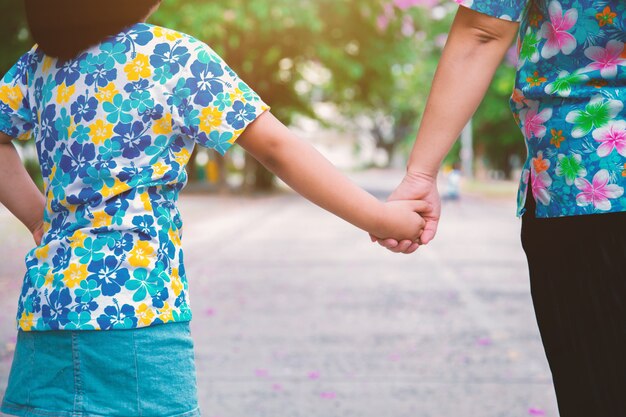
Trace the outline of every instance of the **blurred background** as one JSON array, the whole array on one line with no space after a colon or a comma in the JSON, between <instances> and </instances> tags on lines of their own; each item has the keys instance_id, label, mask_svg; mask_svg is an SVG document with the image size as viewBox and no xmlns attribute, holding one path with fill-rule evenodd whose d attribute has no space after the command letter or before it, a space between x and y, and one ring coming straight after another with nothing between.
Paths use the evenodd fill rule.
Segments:
<instances>
[{"instance_id":1,"label":"blurred background","mask_svg":"<svg viewBox=\"0 0 626 417\"><path fill-rule=\"evenodd\" d=\"M552 388L530 301L526 266L519 240L519 221L515 217L515 188L527 150L507 106L515 75L515 52L511 50L498 72L484 102L443 165L440 190L446 199L440 233L433 243L409 257L391 254L371 244L365 235L290 193L267 171L237 147L224 158L213 152L196 148L189 165L190 182L181 199L181 211L187 226L184 242L191 295L201 406L208 417L473 416L557 416ZM383 200L400 181L448 31L458 5L449 0L166 0L149 22L189 33L209 44L271 107L274 114L366 189ZM0 206L0 394L6 385L15 339L14 315L24 270L23 256L32 245L27 231ZM0 0L0 74L4 74L31 45L20 1ZM19 144L24 161L35 180L42 184L33 143Z\"/></svg>"}]
</instances>

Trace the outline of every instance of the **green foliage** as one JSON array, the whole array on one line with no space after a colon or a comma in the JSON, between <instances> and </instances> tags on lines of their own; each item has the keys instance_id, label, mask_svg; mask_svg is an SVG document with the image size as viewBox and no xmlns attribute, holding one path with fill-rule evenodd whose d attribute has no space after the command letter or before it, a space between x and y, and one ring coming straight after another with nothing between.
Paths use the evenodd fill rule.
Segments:
<instances>
[{"instance_id":1,"label":"green foliage","mask_svg":"<svg viewBox=\"0 0 626 417\"><path fill-rule=\"evenodd\" d=\"M25 20L23 5L22 1L10 0L0 0L0 38L3 40L0 43L0 76L5 74L23 53L24 54L30 47L32 42L29 38Z\"/></svg>"}]
</instances>

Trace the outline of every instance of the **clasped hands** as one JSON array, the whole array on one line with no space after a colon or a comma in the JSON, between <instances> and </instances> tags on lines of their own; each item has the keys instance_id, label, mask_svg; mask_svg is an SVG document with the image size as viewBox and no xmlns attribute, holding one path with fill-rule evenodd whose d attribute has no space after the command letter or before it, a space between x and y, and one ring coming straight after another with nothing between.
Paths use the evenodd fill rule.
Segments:
<instances>
[{"instance_id":1,"label":"clasped hands","mask_svg":"<svg viewBox=\"0 0 626 417\"><path fill-rule=\"evenodd\" d=\"M422 219L421 223L418 219L412 219L413 224L409 227L413 229L413 234L416 235L416 228L420 230L417 233L418 238L413 240L407 239L402 235L395 235L377 236L370 234L371 242L376 242L391 251L397 253L409 254L414 252L422 245L428 244L435 236L441 212L441 202L436 183L436 177L424 174L409 171L396 189L388 198L388 204L393 205L395 201L398 204L402 202L411 201L416 204L416 211Z\"/></svg>"}]
</instances>

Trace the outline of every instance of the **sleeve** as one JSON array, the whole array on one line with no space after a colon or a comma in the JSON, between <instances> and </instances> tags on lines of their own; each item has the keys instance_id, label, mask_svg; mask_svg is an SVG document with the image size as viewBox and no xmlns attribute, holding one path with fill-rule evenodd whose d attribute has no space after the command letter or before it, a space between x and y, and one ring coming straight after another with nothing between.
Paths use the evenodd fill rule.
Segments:
<instances>
[{"instance_id":1,"label":"sleeve","mask_svg":"<svg viewBox=\"0 0 626 417\"><path fill-rule=\"evenodd\" d=\"M192 38L189 44L191 55L177 83L173 95L173 116L181 132L202 146L214 149L223 155L254 120L269 108L253 90L207 45Z\"/></svg>"},{"instance_id":2,"label":"sleeve","mask_svg":"<svg viewBox=\"0 0 626 417\"><path fill-rule=\"evenodd\" d=\"M515 22L519 22L522 20L522 16L528 2L528 0L453 0L458 4L484 14L504 20Z\"/></svg>"},{"instance_id":3,"label":"sleeve","mask_svg":"<svg viewBox=\"0 0 626 417\"><path fill-rule=\"evenodd\" d=\"M29 103L27 89L27 72L29 59L27 53L6 73L0 82L0 131L15 139L26 140L30 138L33 127L33 117Z\"/></svg>"}]
</instances>

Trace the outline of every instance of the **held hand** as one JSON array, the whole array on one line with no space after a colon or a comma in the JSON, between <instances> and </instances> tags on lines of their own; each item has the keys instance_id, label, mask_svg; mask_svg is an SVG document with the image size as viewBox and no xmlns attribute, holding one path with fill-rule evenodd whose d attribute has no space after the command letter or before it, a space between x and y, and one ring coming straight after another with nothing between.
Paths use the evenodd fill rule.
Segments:
<instances>
[{"instance_id":1,"label":"held hand","mask_svg":"<svg viewBox=\"0 0 626 417\"><path fill-rule=\"evenodd\" d=\"M393 252L409 254L414 252L418 248L420 244L427 244L434 238L436 234L441 211L441 203L439 194L437 188L436 177L419 173L409 172L398 187L389 197L388 201L405 200L414 200L419 199L429 203L427 209L419 212L426 222L424 230L419 242L406 239L401 241L397 239L382 238L371 235L372 242L377 242L382 246Z\"/></svg>"},{"instance_id":2,"label":"held hand","mask_svg":"<svg viewBox=\"0 0 626 417\"><path fill-rule=\"evenodd\" d=\"M418 213L429 209L429 203L422 201L409 200L411 201L391 201L383 204L380 216L380 220L374 232L377 236L384 236L395 241L408 240L412 242L418 240L424 231L425 221Z\"/></svg>"}]
</instances>

